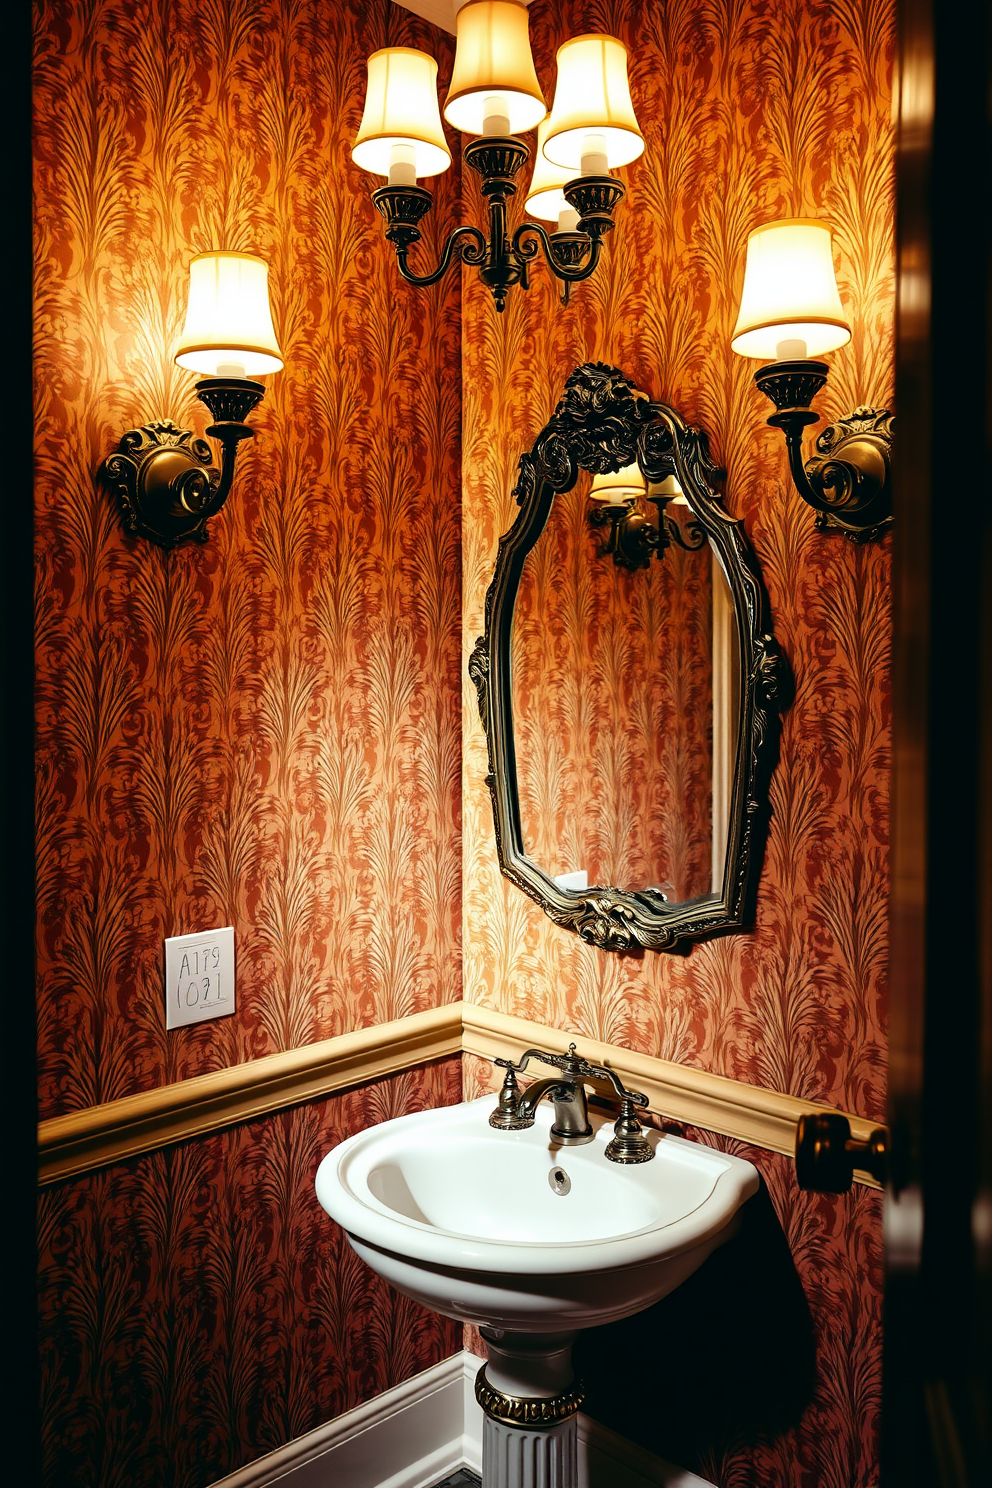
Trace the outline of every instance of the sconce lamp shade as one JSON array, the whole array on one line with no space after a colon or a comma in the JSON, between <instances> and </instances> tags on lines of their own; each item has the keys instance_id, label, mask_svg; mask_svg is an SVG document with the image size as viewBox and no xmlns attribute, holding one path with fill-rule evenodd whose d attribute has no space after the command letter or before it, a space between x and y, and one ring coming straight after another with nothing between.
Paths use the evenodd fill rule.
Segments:
<instances>
[{"instance_id":1,"label":"sconce lamp shade","mask_svg":"<svg viewBox=\"0 0 992 1488\"><path fill-rule=\"evenodd\" d=\"M174 359L179 366L211 377L227 375L253 377L279 371L284 365L273 325L268 292L268 266L264 259L245 253L221 251L201 254L191 260L188 304L185 324Z\"/></svg>"},{"instance_id":2,"label":"sconce lamp shade","mask_svg":"<svg viewBox=\"0 0 992 1488\"><path fill-rule=\"evenodd\" d=\"M821 222L807 219L786 219L753 230L748 240L744 283L738 320L732 336L732 350L744 356L774 359L814 357L840 347L850 339L850 329L841 304L834 271L830 228Z\"/></svg>"},{"instance_id":3,"label":"sconce lamp shade","mask_svg":"<svg viewBox=\"0 0 992 1488\"><path fill-rule=\"evenodd\" d=\"M552 163L579 172L584 154L590 153L589 136L598 136L602 142L592 148L606 155L609 169L630 163L644 151L644 142L631 101L627 71L627 50L621 41L608 35L583 35L564 43L557 52L557 82L544 151Z\"/></svg>"},{"instance_id":4,"label":"sconce lamp shade","mask_svg":"<svg viewBox=\"0 0 992 1488\"><path fill-rule=\"evenodd\" d=\"M486 114L497 114L509 121L505 133L518 134L532 130L546 115L547 109L536 74L529 41L527 6L518 0L472 0L458 11L456 18L457 45L450 87L444 109L445 120L464 133L484 135Z\"/></svg>"},{"instance_id":5,"label":"sconce lamp shade","mask_svg":"<svg viewBox=\"0 0 992 1488\"><path fill-rule=\"evenodd\" d=\"M553 221L557 220L561 212L570 208L562 188L568 182L576 178L577 173L574 169L555 165L544 155L543 148L550 121L546 119L538 125L537 144L533 174L525 203L525 210L532 216Z\"/></svg>"},{"instance_id":6,"label":"sconce lamp shade","mask_svg":"<svg viewBox=\"0 0 992 1488\"><path fill-rule=\"evenodd\" d=\"M637 463L635 462L615 472L595 475L588 494L590 499L614 506L626 504L630 499L646 494L646 481Z\"/></svg>"},{"instance_id":7,"label":"sconce lamp shade","mask_svg":"<svg viewBox=\"0 0 992 1488\"><path fill-rule=\"evenodd\" d=\"M442 129L437 94L437 62L426 53L410 48L387 48L375 52L368 59L368 78L364 113L352 153L355 162L361 169L389 178L391 155L395 146L407 146L413 149L415 176L427 177L439 174L450 167L451 155Z\"/></svg>"}]
</instances>

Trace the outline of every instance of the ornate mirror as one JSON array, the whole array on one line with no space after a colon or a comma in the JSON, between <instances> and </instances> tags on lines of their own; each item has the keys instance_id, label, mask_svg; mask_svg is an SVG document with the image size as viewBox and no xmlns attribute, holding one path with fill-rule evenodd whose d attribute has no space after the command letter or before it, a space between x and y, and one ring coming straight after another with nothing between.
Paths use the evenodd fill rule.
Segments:
<instances>
[{"instance_id":1,"label":"ornate mirror","mask_svg":"<svg viewBox=\"0 0 992 1488\"><path fill-rule=\"evenodd\" d=\"M770 630L761 574L741 522L725 513L704 436L666 405L650 402L616 368L592 362L573 371L555 413L519 466L516 521L502 538L486 604L486 627L468 662L487 738L497 847L502 873L538 902L551 919L602 948L677 950L702 937L745 927L751 915L768 814L767 791L788 674Z\"/></svg>"}]
</instances>

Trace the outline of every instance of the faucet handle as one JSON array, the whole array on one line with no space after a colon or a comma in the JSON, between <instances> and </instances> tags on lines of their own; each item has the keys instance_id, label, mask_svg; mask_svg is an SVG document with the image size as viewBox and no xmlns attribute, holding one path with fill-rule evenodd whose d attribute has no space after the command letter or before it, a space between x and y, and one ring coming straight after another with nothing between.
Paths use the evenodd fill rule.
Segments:
<instances>
[{"instance_id":1,"label":"faucet handle","mask_svg":"<svg viewBox=\"0 0 992 1488\"><path fill-rule=\"evenodd\" d=\"M497 1060L493 1062L507 1069L497 1107L489 1116L489 1125L500 1130L527 1130L535 1124L534 1113L520 1113L520 1102L521 1092L515 1076L515 1067L511 1061Z\"/></svg>"},{"instance_id":2,"label":"faucet handle","mask_svg":"<svg viewBox=\"0 0 992 1488\"><path fill-rule=\"evenodd\" d=\"M525 1050L517 1062L503 1058L496 1058L492 1061L495 1066L517 1073L522 1072L532 1058L537 1059L554 1067L561 1069L567 1056L559 1056L534 1048ZM569 1048L573 1054L575 1047L573 1043Z\"/></svg>"},{"instance_id":3,"label":"faucet handle","mask_svg":"<svg viewBox=\"0 0 992 1488\"><path fill-rule=\"evenodd\" d=\"M582 1076L608 1081L622 1101L628 1101L634 1106L642 1108L649 1106L649 1098L645 1094L627 1089L613 1070L605 1066L594 1065L584 1059L575 1059L569 1069ZM574 1056L575 1045L571 1044L570 1051Z\"/></svg>"},{"instance_id":4,"label":"faucet handle","mask_svg":"<svg viewBox=\"0 0 992 1488\"><path fill-rule=\"evenodd\" d=\"M634 1113L635 1097L637 1093L626 1092L622 1098L620 1115L614 1126L614 1137L607 1145L605 1155L609 1160L623 1164L635 1164L653 1160L655 1153ZM642 1103L647 1104L646 1098L642 1098Z\"/></svg>"}]
</instances>

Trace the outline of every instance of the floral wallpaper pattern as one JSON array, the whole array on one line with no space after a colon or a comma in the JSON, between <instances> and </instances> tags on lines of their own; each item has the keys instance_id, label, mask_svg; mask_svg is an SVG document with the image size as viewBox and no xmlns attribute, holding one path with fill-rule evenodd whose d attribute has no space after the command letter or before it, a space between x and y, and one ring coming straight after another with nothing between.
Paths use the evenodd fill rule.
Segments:
<instances>
[{"instance_id":1,"label":"floral wallpaper pattern","mask_svg":"<svg viewBox=\"0 0 992 1488\"><path fill-rule=\"evenodd\" d=\"M386 0L37 0L35 76L39 910L41 1115L48 1117L453 1000L460 996L458 647L459 291L457 277L428 297L400 288L368 193L375 182L352 165L349 147L361 115L366 55L386 43L428 45L450 70L450 40ZM222 245L268 258L274 317L287 365L270 378L226 508L211 524L209 544L167 552L126 536L96 470L129 427L164 416L201 433L209 417L171 354L185 314L186 266L193 253ZM161 992L163 937L231 923L236 928L237 1015L165 1035ZM457 219L458 166L438 181L437 232Z\"/></svg>"},{"instance_id":2,"label":"floral wallpaper pattern","mask_svg":"<svg viewBox=\"0 0 992 1488\"><path fill-rule=\"evenodd\" d=\"M460 1100L459 1057L379 1080L365 1087L129 1161L42 1192L40 1205L42 1382L44 1419L43 1480L47 1488L132 1488L136 1485L200 1488L452 1354L462 1344L458 1325L426 1311L391 1289L356 1257L342 1231L318 1205L313 1186L317 1165L332 1145L378 1121Z\"/></svg>"},{"instance_id":3,"label":"floral wallpaper pattern","mask_svg":"<svg viewBox=\"0 0 992 1488\"><path fill-rule=\"evenodd\" d=\"M602 28L626 39L647 154L623 173L630 192L600 271L563 312L544 274L499 317L472 270L425 294L402 286L348 146L361 112L364 57L381 44L426 45L450 71L451 42L387 0L36 0L38 810L41 1114L49 1117L456 999L466 997L663 1057L876 1116L883 1114L889 755L888 542L861 549L815 535L746 364L728 351L748 229L773 215L820 214L832 221L853 342L835 355L824 415L891 397L891 0L532 0L530 30L549 99L555 46L568 34ZM466 653L475 640L518 457L547 419L573 366L606 359L705 428L758 554L797 687L772 785L773 816L753 933L697 946L687 958L606 956L556 928L498 873L474 689L465 681L457 736L459 581ZM202 1485L453 1351L458 1331L398 1298L362 1268L312 1198L315 1163L337 1136L402 1111L458 1098L456 1060L58 1185L41 1200L46 1483ZM203 429L207 416L169 354L182 321L187 257L221 244L266 255L287 368L270 381L232 496L204 548L167 554L127 539L94 472L127 428L155 416ZM875 1195L836 1200L799 1195L783 1159L749 1152L762 1169L812 1313L818 1364L814 1397L797 1425L697 1462L720 1486L871 1488L875 1483L879 1364L879 1230ZM237 1016L165 1036L159 962L164 935L230 922L237 932ZM437 181L436 239L480 201L457 167Z\"/></svg>"},{"instance_id":4,"label":"floral wallpaper pattern","mask_svg":"<svg viewBox=\"0 0 992 1488\"><path fill-rule=\"evenodd\" d=\"M450 42L386 0L38 0L35 9L37 651L40 1115L51 1117L459 998L460 742L458 721L459 287L456 279L429 300L400 291L364 176L350 163L349 144L360 118L366 55L385 43L427 45L450 70ZM312 1175L332 1142L376 1120L459 1098L458 1059L81 1177L40 1195L45 1484L201 1486L452 1353L459 1330L400 1299L366 1270L316 1203ZM286 369L269 380L227 507L212 523L209 544L168 553L127 538L95 471L128 427L163 416L202 432L208 416L170 356L183 319L188 257L219 245L265 255ZM238 1010L234 1016L165 1035L161 961L163 936L227 923L235 926ZM458 167L438 183L437 231L456 220Z\"/></svg>"},{"instance_id":5,"label":"floral wallpaper pattern","mask_svg":"<svg viewBox=\"0 0 992 1488\"><path fill-rule=\"evenodd\" d=\"M479 632L499 535L512 524L515 463L551 414L572 368L588 360L605 360L707 431L716 463L726 468L727 508L744 519L768 588L776 633L797 683L771 787L772 815L753 932L699 944L686 956L618 956L591 948L554 925L498 872L475 690L463 685L464 997L522 1017L879 1119L884 1114L890 737L889 539L862 548L816 534L812 513L791 489L781 435L764 424L769 408L752 383L755 366L729 351L749 230L778 216L823 216L833 225L840 291L852 319L851 344L831 356L831 380L817 404L825 422L863 404L887 407L892 395L893 258L891 90L895 27L892 0L664 0L532 0L531 32L540 78L550 99L555 48L571 33L609 30L628 45L632 93L647 144L642 158L620 172L629 190L600 269L562 311L549 275L536 270L528 293L514 292L500 317L471 271L463 279L463 645L466 658ZM877 1204L861 1194L850 1207L783 1194L779 1209L804 1283L819 1314L821 1414L810 1410L790 1442L750 1448L719 1483L874 1485L880 1352L877 1255ZM843 1277L845 1304L860 1320L856 1372L827 1325L833 1300L821 1288L824 1267Z\"/></svg>"}]
</instances>

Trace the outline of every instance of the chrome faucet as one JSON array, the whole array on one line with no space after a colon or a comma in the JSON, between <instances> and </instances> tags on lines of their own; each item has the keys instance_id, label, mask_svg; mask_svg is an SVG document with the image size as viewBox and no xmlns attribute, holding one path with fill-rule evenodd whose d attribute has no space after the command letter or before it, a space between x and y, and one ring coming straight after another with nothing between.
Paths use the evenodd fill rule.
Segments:
<instances>
[{"instance_id":1,"label":"chrome faucet","mask_svg":"<svg viewBox=\"0 0 992 1488\"><path fill-rule=\"evenodd\" d=\"M489 1117L489 1125L507 1131L528 1129L534 1125L537 1105L547 1095L555 1107L555 1118L551 1130L552 1139L564 1145L581 1145L592 1141L595 1134L589 1120L584 1084L591 1081L605 1081L611 1084L621 1100L620 1114L614 1126L614 1136L605 1149L607 1158L618 1163L640 1163L653 1159L654 1151L635 1115L635 1107L647 1107L649 1097L624 1087L614 1072L604 1066L595 1066L577 1055L575 1043L570 1043L566 1055L556 1055L532 1048L525 1051L518 1063L505 1059L494 1059L495 1065L506 1070L497 1108ZM533 1058L556 1068L560 1074L533 1083L522 1092L515 1078Z\"/></svg>"}]
</instances>

